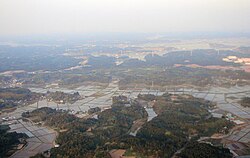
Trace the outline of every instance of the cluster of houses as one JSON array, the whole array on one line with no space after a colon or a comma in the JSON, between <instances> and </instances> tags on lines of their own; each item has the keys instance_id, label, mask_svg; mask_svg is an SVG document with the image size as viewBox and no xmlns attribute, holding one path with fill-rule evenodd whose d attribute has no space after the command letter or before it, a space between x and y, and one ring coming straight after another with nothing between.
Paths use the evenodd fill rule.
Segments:
<instances>
[{"instance_id":1,"label":"cluster of houses","mask_svg":"<svg viewBox=\"0 0 250 158\"><path fill-rule=\"evenodd\" d=\"M227 62L231 62L245 65L250 65L250 58L239 58L236 56L229 56L225 58L223 58L223 61Z\"/></svg>"}]
</instances>

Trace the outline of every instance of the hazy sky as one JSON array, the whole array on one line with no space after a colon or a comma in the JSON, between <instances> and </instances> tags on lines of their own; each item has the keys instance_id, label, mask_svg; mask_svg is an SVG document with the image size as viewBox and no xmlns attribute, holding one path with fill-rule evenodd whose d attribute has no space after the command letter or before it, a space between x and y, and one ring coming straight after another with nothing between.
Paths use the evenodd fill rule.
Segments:
<instances>
[{"instance_id":1,"label":"hazy sky","mask_svg":"<svg viewBox=\"0 0 250 158\"><path fill-rule=\"evenodd\" d=\"M250 0L0 0L0 35L50 34L51 33L76 33L109 32L166 32L213 31L236 32L250 32Z\"/></svg>"}]
</instances>

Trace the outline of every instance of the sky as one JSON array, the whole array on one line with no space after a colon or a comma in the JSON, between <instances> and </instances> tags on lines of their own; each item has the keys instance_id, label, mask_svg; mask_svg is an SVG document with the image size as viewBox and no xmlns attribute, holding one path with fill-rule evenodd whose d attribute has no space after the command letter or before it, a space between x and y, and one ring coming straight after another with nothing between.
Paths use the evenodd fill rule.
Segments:
<instances>
[{"instance_id":1,"label":"sky","mask_svg":"<svg viewBox=\"0 0 250 158\"><path fill-rule=\"evenodd\" d=\"M164 32L164 33L173 32L250 32L250 0L0 0L0 35L21 35L44 34L75 34L82 33L117 32L133 32L145 33Z\"/></svg>"}]
</instances>

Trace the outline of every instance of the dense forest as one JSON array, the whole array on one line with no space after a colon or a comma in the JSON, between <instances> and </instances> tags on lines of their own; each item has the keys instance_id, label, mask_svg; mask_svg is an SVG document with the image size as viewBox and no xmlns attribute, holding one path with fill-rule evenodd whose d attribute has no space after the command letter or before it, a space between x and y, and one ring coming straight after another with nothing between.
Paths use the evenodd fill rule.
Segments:
<instances>
[{"instance_id":1,"label":"dense forest","mask_svg":"<svg viewBox=\"0 0 250 158\"><path fill-rule=\"evenodd\" d=\"M37 53L28 57L32 59L30 62L23 61L25 57L21 55L15 56L16 52L15 48L11 48L3 46L0 50L3 49L3 52L7 51L11 51L10 59L6 59L8 54L4 53L2 58L0 58L6 65L10 65L14 70L16 66L23 67L24 70L41 70L42 73L36 72L33 73L25 72L16 73L11 76L0 76L0 84L5 84L10 81L15 79L25 85L42 85L56 82L60 85L64 86L80 84L83 82L95 82L108 84L111 80L112 76L118 77L120 80L119 84L121 88L132 87L136 84L145 87L145 85L151 85L153 81L156 86L172 86L186 84L200 86L218 85L223 86L240 85L249 83L250 73L240 70L241 64L230 62L226 62L221 59L231 55L235 55L235 52L228 50L220 50L220 53L213 49L197 49L192 51L192 56L190 51L172 51L162 55L149 55L145 56L145 60L141 60L125 56L121 56L118 58L103 55L97 56L86 54L87 64L81 68L68 71L62 69L79 65L80 59L76 59L68 56L64 56L61 54L62 48L58 47L59 48L42 47L43 50L50 56L42 57ZM249 57L249 52L243 50L247 48L240 48L237 50L237 57ZM17 60L20 62L14 62L15 65L5 62L9 60ZM116 65L117 60L123 61L121 65ZM224 66L233 68L231 69L220 69ZM132 48L138 50L139 54L142 48ZM195 65L199 67L189 67L188 65ZM61 70L51 72L44 70ZM29 49L37 50L38 48L34 47ZM206 66L213 66L213 68L206 68ZM93 47L94 51L99 48ZM50 53L54 51L57 53ZM25 50L27 48L21 48ZM118 48L112 48L116 50ZM24 66L21 64L27 64ZM3 67L2 69L7 69Z\"/></svg>"},{"instance_id":2,"label":"dense forest","mask_svg":"<svg viewBox=\"0 0 250 158\"><path fill-rule=\"evenodd\" d=\"M191 140L194 141L198 139L203 136L210 136L215 133L226 133L229 131L224 129L224 127L231 128L232 124L225 119L216 119L211 117L207 109L213 106L213 104L209 102L202 99L198 99L191 96L183 95L177 95L165 94L162 96L158 97L151 95L143 95L139 96L139 99L144 99L148 101L153 101L154 105L153 107L158 114L154 119L144 124L135 137L123 137L122 139L118 139L117 143L120 148L125 148L130 150L130 153L135 153L129 156L137 156L141 154L146 156L165 157L171 157L176 151L184 146Z\"/></svg>"},{"instance_id":3,"label":"dense forest","mask_svg":"<svg viewBox=\"0 0 250 158\"><path fill-rule=\"evenodd\" d=\"M228 149L226 149L219 147L215 147L209 144L203 143L192 142L188 143L183 151L178 156L182 158L232 158L232 154L230 153Z\"/></svg>"},{"instance_id":4,"label":"dense forest","mask_svg":"<svg viewBox=\"0 0 250 158\"><path fill-rule=\"evenodd\" d=\"M106 84L111 81L111 77L109 75L105 74L106 72L101 69L99 70L91 70L86 68L86 69L80 71L66 72L61 72L41 73L27 73L29 72L16 73L11 76L0 76L0 84L7 85L12 81L15 80L27 86L41 86L46 85L57 82L59 86L70 86L82 84L84 82L95 82L102 83Z\"/></svg>"},{"instance_id":5,"label":"dense forest","mask_svg":"<svg viewBox=\"0 0 250 158\"><path fill-rule=\"evenodd\" d=\"M130 107L120 106L115 106L108 110L104 111L98 115L98 119L90 118L86 120L78 118L73 115L71 115L64 111L58 111L48 108L43 108L36 110L32 112L27 112L23 114L23 117L27 117L36 122L44 121L46 125L53 127L61 131L57 139L57 143L60 144L60 148L55 148L51 150L51 157L92 157L99 154L103 152L102 150L98 151L100 147L104 146L107 141L113 138L119 137L127 133L135 120L147 117L146 110L138 105L134 104ZM100 158L103 156L99 156Z\"/></svg>"},{"instance_id":6,"label":"dense forest","mask_svg":"<svg viewBox=\"0 0 250 158\"><path fill-rule=\"evenodd\" d=\"M56 141L61 147L51 149L50 153L51 157L62 158L76 157L97 158L110 158L109 152L113 149L126 149L125 155L127 156L165 158L173 156L180 148L186 148L178 156L185 158L190 153L195 156L199 155L202 156L200 149L205 153L207 157L232 157L231 153L227 150L221 147L213 146L196 142L201 136L210 136L215 133L219 133L226 134L233 124L225 119L212 118L208 110L214 106L211 102L200 99L187 95L172 95L167 93L161 96L147 95L140 95L137 99L132 101L128 104L125 97L114 98L115 102L110 109L98 113L97 119L93 118L78 118L73 115L67 113L67 111L55 110L48 108L43 108L30 112L23 113L23 117L27 117L36 122L44 122L44 124L53 127L59 131L59 135ZM129 134L130 129L136 121L148 117L147 113L141 103L143 101L151 104L158 115L149 122L145 122L135 136ZM42 154L40 154L34 157L42 157ZM194 150L187 150L191 146Z\"/></svg>"},{"instance_id":7,"label":"dense forest","mask_svg":"<svg viewBox=\"0 0 250 158\"><path fill-rule=\"evenodd\" d=\"M77 92L73 93L73 94L61 92L60 91L52 92L48 91L46 94L46 98L51 101L53 101L57 103L70 103L72 104L78 100L82 99L79 93Z\"/></svg>"},{"instance_id":8,"label":"dense forest","mask_svg":"<svg viewBox=\"0 0 250 158\"><path fill-rule=\"evenodd\" d=\"M22 105L26 104L33 103L38 100L41 96L41 94L31 92L29 89L21 88L0 88L0 109L6 108L10 108L14 107L18 105Z\"/></svg>"},{"instance_id":9,"label":"dense forest","mask_svg":"<svg viewBox=\"0 0 250 158\"><path fill-rule=\"evenodd\" d=\"M159 88L165 86L191 85L203 87L211 85L226 86L232 86L237 84L240 85L249 83L250 74L243 71L223 70L214 70L202 68L194 68L182 66L180 67L169 67L161 68L157 67L139 68L134 68L129 71L125 70L114 71L113 74L120 77L119 86L122 88L133 87L136 85L140 86L145 87L145 85L152 86L152 81L155 87Z\"/></svg>"},{"instance_id":10,"label":"dense forest","mask_svg":"<svg viewBox=\"0 0 250 158\"><path fill-rule=\"evenodd\" d=\"M13 132L11 133L7 132L9 129L9 127L5 125L1 125L0 128L0 156L1 158L8 157L16 151L15 147L19 144L24 142L21 142L21 139L24 139L28 137L25 134Z\"/></svg>"}]
</instances>

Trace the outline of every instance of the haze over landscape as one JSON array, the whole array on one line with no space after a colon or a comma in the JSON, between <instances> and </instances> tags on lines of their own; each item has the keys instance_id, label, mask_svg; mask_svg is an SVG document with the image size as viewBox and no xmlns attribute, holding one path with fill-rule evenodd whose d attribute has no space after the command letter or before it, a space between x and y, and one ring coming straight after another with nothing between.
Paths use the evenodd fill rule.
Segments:
<instances>
[{"instance_id":1,"label":"haze over landscape","mask_svg":"<svg viewBox=\"0 0 250 158\"><path fill-rule=\"evenodd\" d=\"M250 24L249 16L250 12L249 8L250 4L249 0L211 0L207 1L195 0L145 0L128 0L124 1L110 0L76 0L72 1L68 0L18 0L2 0L0 3L0 16L1 24L0 35L7 35L56 34L98 33L103 32L132 32L149 33L188 32L249 32Z\"/></svg>"},{"instance_id":2,"label":"haze over landscape","mask_svg":"<svg viewBox=\"0 0 250 158\"><path fill-rule=\"evenodd\" d=\"M0 157L21 158L178 158L235 158L250 157L250 0L73 0L0 0Z\"/></svg>"}]
</instances>

